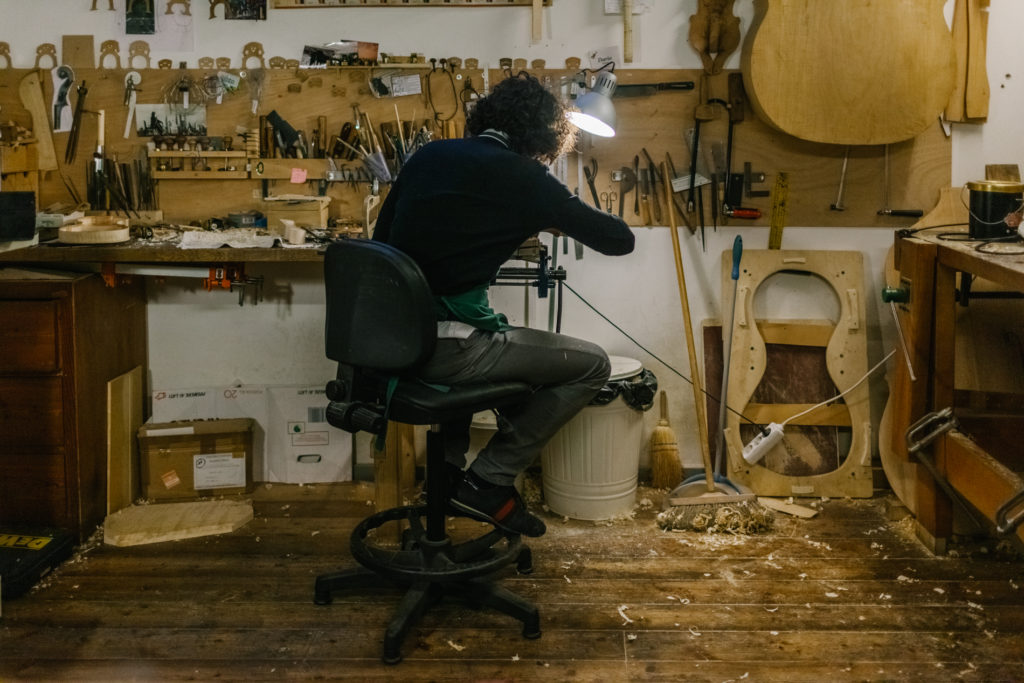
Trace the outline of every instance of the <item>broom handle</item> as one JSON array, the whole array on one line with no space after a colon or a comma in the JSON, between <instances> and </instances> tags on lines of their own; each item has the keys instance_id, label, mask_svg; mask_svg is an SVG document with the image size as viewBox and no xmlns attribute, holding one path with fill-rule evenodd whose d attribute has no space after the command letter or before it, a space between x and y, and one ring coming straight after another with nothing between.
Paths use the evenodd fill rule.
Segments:
<instances>
[{"instance_id":1,"label":"broom handle","mask_svg":"<svg viewBox=\"0 0 1024 683\"><path fill-rule=\"evenodd\" d=\"M694 341L679 239L677 226L673 208L671 178L664 163L661 166L661 174L663 181L677 278L682 308L694 397L702 461L705 469L705 477L708 493L716 490L710 455L705 406Z\"/></svg>"}]
</instances>

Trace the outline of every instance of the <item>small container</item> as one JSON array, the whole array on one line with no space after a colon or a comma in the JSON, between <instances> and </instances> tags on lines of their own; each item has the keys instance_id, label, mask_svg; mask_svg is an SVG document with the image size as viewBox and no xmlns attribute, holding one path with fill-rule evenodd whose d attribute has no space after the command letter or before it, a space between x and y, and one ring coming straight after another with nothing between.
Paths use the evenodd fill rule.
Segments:
<instances>
[{"instance_id":1,"label":"small container","mask_svg":"<svg viewBox=\"0 0 1024 683\"><path fill-rule=\"evenodd\" d=\"M969 238L974 239L989 239L1009 236L1016 232L1016 228L1010 226L1006 221L1007 216L1021 210L1024 205L1024 183L1012 181L989 180L969 181L966 186L970 193L969 208Z\"/></svg>"}]
</instances>

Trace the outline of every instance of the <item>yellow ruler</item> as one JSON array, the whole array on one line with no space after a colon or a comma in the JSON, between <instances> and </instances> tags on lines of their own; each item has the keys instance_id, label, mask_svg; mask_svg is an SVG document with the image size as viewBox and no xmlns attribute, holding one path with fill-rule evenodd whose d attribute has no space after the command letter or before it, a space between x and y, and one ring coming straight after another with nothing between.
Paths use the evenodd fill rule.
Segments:
<instances>
[{"instance_id":1,"label":"yellow ruler","mask_svg":"<svg viewBox=\"0 0 1024 683\"><path fill-rule=\"evenodd\" d=\"M783 231L787 215L788 193L788 172L778 172L771 194L770 230L768 244L768 249L781 249Z\"/></svg>"}]
</instances>

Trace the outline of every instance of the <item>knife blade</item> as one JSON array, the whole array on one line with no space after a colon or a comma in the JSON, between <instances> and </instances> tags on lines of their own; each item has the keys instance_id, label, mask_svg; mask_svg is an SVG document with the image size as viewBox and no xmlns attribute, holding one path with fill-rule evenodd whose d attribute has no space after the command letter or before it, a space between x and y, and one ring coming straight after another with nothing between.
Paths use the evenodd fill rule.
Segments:
<instances>
[{"instance_id":1,"label":"knife blade","mask_svg":"<svg viewBox=\"0 0 1024 683\"><path fill-rule=\"evenodd\" d=\"M619 84L613 92L612 98L644 97L667 91L684 91L693 90L695 86L693 81L681 81L677 82L670 82L647 84Z\"/></svg>"}]
</instances>

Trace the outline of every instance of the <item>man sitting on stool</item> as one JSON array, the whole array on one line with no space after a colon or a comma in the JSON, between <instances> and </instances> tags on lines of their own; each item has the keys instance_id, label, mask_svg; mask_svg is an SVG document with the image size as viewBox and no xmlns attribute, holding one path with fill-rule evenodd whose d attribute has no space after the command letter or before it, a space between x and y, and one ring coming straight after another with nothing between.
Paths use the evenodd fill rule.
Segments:
<instances>
[{"instance_id":1,"label":"man sitting on stool","mask_svg":"<svg viewBox=\"0 0 1024 683\"><path fill-rule=\"evenodd\" d=\"M373 237L400 249L417 262L434 294L438 320L438 343L435 353L418 374L424 381L452 386L514 380L536 387L529 400L501 411L498 430L464 474L471 416L443 426L453 508L510 532L536 537L546 532L544 523L529 512L513 485L517 475L530 465L550 438L594 397L610 377L610 363L604 350L590 342L542 330L512 326L489 306L488 287L500 268L526 239L543 230L556 230L605 255L624 255L634 250L634 235L622 219L586 205L545 167L573 145L575 132L560 101L533 77L522 72L497 84L491 94L477 101L465 124L472 138L431 141L405 163L382 206Z\"/></svg>"}]
</instances>

